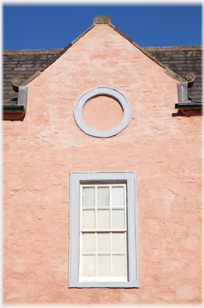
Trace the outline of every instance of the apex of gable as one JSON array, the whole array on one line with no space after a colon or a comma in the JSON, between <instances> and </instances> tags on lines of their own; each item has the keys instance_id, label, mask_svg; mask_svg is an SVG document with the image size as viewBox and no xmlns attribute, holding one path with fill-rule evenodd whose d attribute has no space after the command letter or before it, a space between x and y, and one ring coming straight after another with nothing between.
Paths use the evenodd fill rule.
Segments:
<instances>
[{"instance_id":1,"label":"apex of gable","mask_svg":"<svg viewBox=\"0 0 204 308\"><path fill-rule=\"evenodd\" d=\"M93 19L93 25L98 24L111 24L111 18L109 16L105 15L96 15Z\"/></svg>"}]
</instances>

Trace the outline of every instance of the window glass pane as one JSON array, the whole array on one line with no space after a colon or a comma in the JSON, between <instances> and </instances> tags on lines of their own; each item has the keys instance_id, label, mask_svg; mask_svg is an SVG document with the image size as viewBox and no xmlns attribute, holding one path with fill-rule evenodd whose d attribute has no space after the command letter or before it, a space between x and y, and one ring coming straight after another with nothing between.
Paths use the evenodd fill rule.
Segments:
<instances>
[{"instance_id":1,"label":"window glass pane","mask_svg":"<svg viewBox=\"0 0 204 308\"><path fill-rule=\"evenodd\" d=\"M95 211L93 210L83 210L82 213L82 228L85 229L94 229L95 225Z\"/></svg>"},{"instance_id":2,"label":"window glass pane","mask_svg":"<svg viewBox=\"0 0 204 308\"><path fill-rule=\"evenodd\" d=\"M82 252L95 252L96 249L95 248L96 244L95 246L95 234L93 233L86 233L82 234Z\"/></svg>"},{"instance_id":3,"label":"window glass pane","mask_svg":"<svg viewBox=\"0 0 204 308\"><path fill-rule=\"evenodd\" d=\"M97 190L97 205L98 207L109 206L110 202L109 201L110 197L109 199L109 187L98 187Z\"/></svg>"},{"instance_id":4,"label":"window glass pane","mask_svg":"<svg viewBox=\"0 0 204 308\"><path fill-rule=\"evenodd\" d=\"M125 204L125 202L124 187L112 187L112 205L113 207L117 207L124 206Z\"/></svg>"},{"instance_id":5,"label":"window glass pane","mask_svg":"<svg viewBox=\"0 0 204 308\"><path fill-rule=\"evenodd\" d=\"M113 266L113 276L126 276L126 264L125 255L114 255L112 256Z\"/></svg>"},{"instance_id":6,"label":"window glass pane","mask_svg":"<svg viewBox=\"0 0 204 308\"><path fill-rule=\"evenodd\" d=\"M97 260L97 268L98 272L97 276L109 276L111 275L110 264L110 255L98 255Z\"/></svg>"},{"instance_id":7,"label":"window glass pane","mask_svg":"<svg viewBox=\"0 0 204 308\"><path fill-rule=\"evenodd\" d=\"M90 207L95 205L95 188L93 187L83 187L82 192L82 204L83 208L85 206L90 206Z\"/></svg>"},{"instance_id":8,"label":"window glass pane","mask_svg":"<svg viewBox=\"0 0 204 308\"><path fill-rule=\"evenodd\" d=\"M96 274L96 257L93 255L83 255L82 258L82 276L95 276Z\"/></svg>"},{"instance_id":9,"label":"window glass pane","mask_svg":"<svg viewBox=\"0 0 204 308\"><path fill-rule=\"evenodd\" d=\"M110 214L109 210L97 210L97 228L100 229L108 229L110 226Z\"/></svg>"},{"instance_id":10,"label":"window glass pane","mask_svg":"<svg viewBox=\"0 0 204 308\"><path fill-rule=\"evenodd\" d=\"M124 209L117 209L112 210L112 228L115 229L124 229L125 227L125 213Z\"/></svg>"},{"instance_id":11,"label":"window glass pane","mask_svg":"<svg viewBox=\"0 0 204 308\"><path fill-rule=\"evenodd\" d=\"M117 252L121 253L125 253L125 238L126 234L124 233L113 233L112 236L112 252L119 253Z\"/></svg>"},{"instance_id":12,"label":"window glass pane","mask_svg":"<svg viewBox=\"0 0 204 308\"><path fill-rule=\"evenodd\" d=\"M108 233L98 233L97 236L97 252L101 252L105 253L110 252L110 234Z\"/></svg>"}]
</instances>

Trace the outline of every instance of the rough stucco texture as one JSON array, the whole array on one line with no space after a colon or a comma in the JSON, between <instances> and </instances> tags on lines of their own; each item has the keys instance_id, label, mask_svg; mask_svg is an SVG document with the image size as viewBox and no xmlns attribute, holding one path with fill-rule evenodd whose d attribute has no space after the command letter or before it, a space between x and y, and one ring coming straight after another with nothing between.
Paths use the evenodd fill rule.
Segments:
<instances>
[{"instance_id":1,"label":"rough stucco texture","mask_svg":"<svg viewBox=\"0 0 204 308\"><path fill-rule=\"evenodd\" d=\"M37 303L98 304L201 303L201 202L201 117L192 117L178 116L174 107L177 102L177 81L168 76L163 69L146 56L123 37L107 25L97 25L78 41L38 77L28 84L28 100L27 113L23 121L16 122L8 121L3 123L4 138L3 157L4 169L3 262L4 303ZM68 289L69 205L69 181L70 171L101 171L104 170L135 170L137 178L137 210L139 289ZM94 138L83 133L76 124L73 116L74 106L81 94L91 88L105 85L114 87L126 95L132 107L132 117L128 126L118 135L106 139Z\"/></svg>"},{"instance_id":2,"label":"rough stucco texture","mask_svg":"<svg viewBox=\"0 0 204 308\"><path fill-rule=\"evenodd\" d=\"M89 100L84 106L83 111L83 118L86 124L93 128L97 130L108 130L114 128L115 126L119 124L122 119L123 115L123 110L119 103L114 99L106 96L99 96Z\"/></svg>"}]
</instances>

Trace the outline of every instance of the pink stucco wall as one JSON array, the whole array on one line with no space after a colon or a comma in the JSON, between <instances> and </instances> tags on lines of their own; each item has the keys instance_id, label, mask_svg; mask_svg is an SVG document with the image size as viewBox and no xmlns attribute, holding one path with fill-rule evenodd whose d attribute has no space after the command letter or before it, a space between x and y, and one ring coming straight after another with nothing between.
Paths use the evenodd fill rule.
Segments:
<instances>
[{"instance_id":1,"label":"pink stucco wall","mask_svg":"<svg viewBox=\"0 0 204 308\"><path fill-rule=\"evenodd\" d=\"M122 119L123 115L123 111L122 108L116 100L107 96L98 96L87 101L83 108L83 118L86 124L93 128L97 130L108 130L113 128L117 125L119 124Z\"/></svg>"},{"instance_id":2,"label":"pink stucco wall","mask_svg":"<svg viewBox=\"0 0 204 308\"><path fill-rule=\"evenodd\" d=\"M27 111L24 121L7 121L3 123L3 162L4 166L3 173L4 188L3 193L3 267L4 303L39 303L96 304L201 303L201 202L201 117L172 116L177 112L174 107L177 102L177 81L166 74L163 68L159 66L107 25L97 25L78 41L38 77L28 84L28 102ZM69 206L69 181L70 171L100 171L103 170L135 170L137 178L137 204L139 289L68 289ZM91 88L102 85L112 86L125 94L131 104L132 116L129 125L120 133L113 137L104 139L94 138L83 133L75 123L73 112L75 104L82 93Z\"/></svg>"}]
</instances>

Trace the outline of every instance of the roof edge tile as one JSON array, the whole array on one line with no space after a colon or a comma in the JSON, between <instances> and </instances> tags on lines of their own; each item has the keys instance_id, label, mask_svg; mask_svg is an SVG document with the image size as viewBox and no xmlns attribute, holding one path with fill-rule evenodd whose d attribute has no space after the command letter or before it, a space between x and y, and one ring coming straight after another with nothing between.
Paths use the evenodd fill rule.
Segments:
<instances>
[{"instance_id":1,"label":"roof edge tile","mask_svg":"<svg viewBox=\"0 0 204 308\"><path fill-rule=\"evenodd\" d=\"M51 53L56 54L57 52L61 52L64 48L57 48L55 49L40 49L24 50L5 50L3 51L3 55L16 54L53 54Z\"/></svg>"},{"instance_id":2,"label":"roof edge tile","mask_svg":"<svg viewBox=\"0 0 204 308\"><path fill-rule=\"evenodd\" d=\"M162 47L155 46L155 47L153 46L149 47L151 46L142 47L144 50L151 51L168 50L185 50L194 49L192 50L199 49L203 49L203 46L201 45L182 45L180 46L160 46Z\"/></svg>"}]
</instances>

